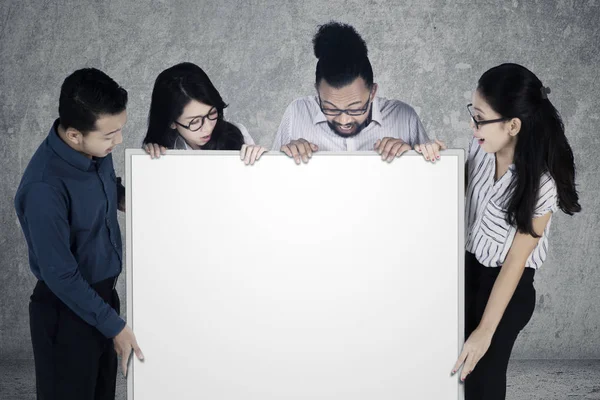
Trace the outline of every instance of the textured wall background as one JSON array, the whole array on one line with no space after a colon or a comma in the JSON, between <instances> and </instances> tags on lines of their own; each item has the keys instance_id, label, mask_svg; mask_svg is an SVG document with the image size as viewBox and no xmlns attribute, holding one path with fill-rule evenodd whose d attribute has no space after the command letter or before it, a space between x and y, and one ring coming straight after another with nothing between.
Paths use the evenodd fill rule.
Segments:
<instances>
[{"instance_id":1,"label":"textured wall background","mask_svg":"<svg viewBox=\"0 0 600 400\"><path fill-rule=\"evenodd\" d=\"M295 98L313 93L315 60L310 41L318 25L334 19L353 24L366 40L381 96L401 99L415 107L430 134L446 140L451 147L465 147L471 134L465 108L479 75L492 66L508 61L520 63L533 70L552 91L551 99L562 114L576 157L583 213L573 218L560 214L554 218L549 259L537 276L538 306L532 320L519 339L514 352L515 358L600 358L600 251L598 158L600 118L600 2L594 0L478 1L303 1L155 1L117 2L3 0L0 4L0 273L0 358L32 358L29 336L27 303L35 281L28 267L26 245L11 203L23 170L57 115L59 89L64 78L74 70L88 65L102 69L130 91L129 116L123 145L113 153L118 174L124 174L124 148L139 146L143 137L153 80L161 70L181 61L193 61L205 69L229 105L228 119L244 123L259 144L270 146L285 107ZM118 285L124 299L124 275Z\"/></svg>"}]
</instances>

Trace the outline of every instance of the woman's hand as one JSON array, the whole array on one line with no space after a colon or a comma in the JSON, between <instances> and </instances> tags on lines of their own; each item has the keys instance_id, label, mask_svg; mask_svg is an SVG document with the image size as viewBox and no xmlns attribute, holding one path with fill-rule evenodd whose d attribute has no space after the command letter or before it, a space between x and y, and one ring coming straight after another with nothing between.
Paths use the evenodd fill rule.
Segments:
<instances>
[{"instance_id":1,"label":"woman's hand","mask_svg":"<svg viewBox=\"0 0 600 400\"><path fill-rule=\"evenodd\" d=\"M161 155L165 155L167 149L163 146L159 146L158 144L150 143L146 143L148 144L144 144L143 149L150 155L152 159L161 157L159 156Z\"/></svg>"},{"instance_id":2,"label":"woman's hand","mask_svg":"<svg viewBox=\"0 0 600 400\"><path fill-rule=\"evenodd\" d=\"M415 145L414 149L417 153L422 154L425 160L434 163L435 161L440 159L440 150L446 150L447 148L444 142L440 141L436 139L434 142L419 145L419 144Z\"/></svg>"},{"instance_id":3,"label":"woman's hand","mask_svg":"<svg viewBox=\"0 0 600 400\"><path fill-rule=\"evenodd\" d=\"M456 373L460 367L460 366L464 364L461 375L461 381L464 381L467 376L471 373L479 361L485 354L489 348L494 333L483 329L479 327L473 331L465 343L462 351L452 371L452 376Z\"/></svg>"},{"instance_id":4,"label":"woman's hand","mask_svg":"<svg viewBox=\"0 0 600 400\"><path fill-rule=\"evenodd\" d=\"M249 145L243 144L240 153L240 157L243 162L247 165L253 165L260 157L264 153L269 150L261 146L255 145Z\"/></svg>"}]
</instances>

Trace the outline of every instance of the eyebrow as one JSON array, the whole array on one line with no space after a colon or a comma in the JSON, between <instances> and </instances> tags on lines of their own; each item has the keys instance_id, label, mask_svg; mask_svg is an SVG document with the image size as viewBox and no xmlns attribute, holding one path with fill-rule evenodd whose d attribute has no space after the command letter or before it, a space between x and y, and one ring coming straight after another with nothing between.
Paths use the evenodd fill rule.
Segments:
<instances>
[{"instance_id":1,"label":"eyebrow","mask_svg":"<svg viewBox=\"0 0 600 400\"><path fill-rule=\"evenodd\" d=\"M483 114L485 114L484 111L483 111L480 109L474 106L473 105L473 109Z\"/></svg>"},{"instance_id":2,"label":"eyebrow","mask_svg":"<svg viewBox=\"0 0 600 400\"><path fill-rule=\"evenodd\" d=\"M359 104L359 105L363 103L360 101L355 101L355 102L348 104L347 107L354 105ZM323 100L324 103L328 103L333 106L337 108L338 107L334 104L326 100Z\"/></svg>"},{"instance_id":3,"label":"eyebrow","mask_svg":"<svg viewBox=\"0 0 600 400\"><path fill-rule=\"evenodd\" d=\"M182 118L185 120L193 119L202 117L206 117L208 115L212 112L214 111L218 111L215 107L211 107L207 114L203 115L199 115Z\"/></svg>"},{"instance_id":4,"label":"eyebrow","mask_svg":"<svg viewBox=\"0 0 600 400\"><path fill-rule=\"evenodd\" d=\"M119 128L119 129L106 133L105 132L105 136L108 136L117 132L120 130L122 130L122 128Z\"/></svg>"}]
</instances>

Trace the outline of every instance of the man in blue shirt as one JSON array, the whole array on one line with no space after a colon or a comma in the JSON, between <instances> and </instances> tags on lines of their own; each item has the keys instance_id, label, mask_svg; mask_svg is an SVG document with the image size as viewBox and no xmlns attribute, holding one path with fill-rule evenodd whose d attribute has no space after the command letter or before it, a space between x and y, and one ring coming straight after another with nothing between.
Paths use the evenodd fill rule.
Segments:
<instances>
[{"instance_id":1,"label":"man in blue shirt","mask_svg":"<svg viewBox=\"0 0 600 400\"><path fill-rule=\"evenodd\" d=\"M66 78L61 88L59 103L59 119L55 121L47 137L33 156L24 173L15 198L15 208L28 245L31 270L38 280L29 305L31 336L35 360L37 399L114 400L118 353L125 375L132 348L139 359L143 357L132 331L119 315L120 307L115 285L122 268L122 243L117 218L118 196L122 195L114 170L111 152L122 140L122 129L126 122L127 92L103 72L90 68L76 71Z\"/></svg>"}]
</instances>

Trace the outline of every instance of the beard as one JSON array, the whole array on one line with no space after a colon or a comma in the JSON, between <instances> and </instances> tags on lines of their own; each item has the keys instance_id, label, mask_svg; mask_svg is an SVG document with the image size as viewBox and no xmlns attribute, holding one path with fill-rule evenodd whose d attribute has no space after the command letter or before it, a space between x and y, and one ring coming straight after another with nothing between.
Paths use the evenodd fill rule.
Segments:
<instances>
[{"instance_id":1,"label":"beard","mask_svg":"<svg viewBox=\"0 0 600 400\"><path fill-rule=\"evenodd\" d=\"M333 122L327 121L328 126L330 127L335 134L341 137L346 138L351 138L356 136L367 126L368 126L371 121L372 111L372 107L368 116L361 124L354 123L350 124L356 129L352 133L348 134L339 132L338 129L339 126L346 126L344 125Z\"/></svg>"}]
</instances>

